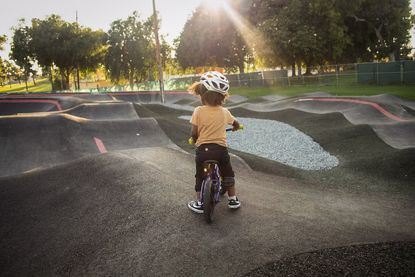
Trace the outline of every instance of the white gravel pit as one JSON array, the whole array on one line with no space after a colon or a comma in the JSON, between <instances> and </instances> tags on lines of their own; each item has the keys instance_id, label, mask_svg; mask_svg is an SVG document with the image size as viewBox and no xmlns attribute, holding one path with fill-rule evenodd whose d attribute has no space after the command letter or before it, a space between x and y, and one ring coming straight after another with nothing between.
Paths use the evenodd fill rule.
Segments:
<instances>
[{"instance_id":1,"label":"white gravel pit","mask_svg":"<svg viewBox=\"0 0 415 277\"><path fill-rule=\"evenodd\" d=\"M236 132L229 132L227 135L228 144L229 148L248 153L279 162L286 165L305 170L328 170L337 166L339 162L337 158L326 151L316 142L312 138L295 128L285 123L273 120L249 118L242 118L238 117L238 121L244 125L246 129ZM180 116L179 119L190 120L191 116Z\"/></svg>"}]
</instances>

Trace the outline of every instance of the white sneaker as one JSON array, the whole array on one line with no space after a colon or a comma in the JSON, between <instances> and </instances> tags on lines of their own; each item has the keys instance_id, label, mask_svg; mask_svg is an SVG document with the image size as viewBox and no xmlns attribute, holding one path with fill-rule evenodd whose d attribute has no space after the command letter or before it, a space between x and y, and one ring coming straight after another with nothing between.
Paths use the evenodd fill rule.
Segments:
<instances>
[{"instance_id":1,"label":"white sneaker","mask_svg":"<svg viewBox=\"0 0 415 277\"><path fill-rule=\"evenodd\" d=\"M203 206L201 202L196 200L197 201L190 201L187 206L188 206L188 208L197 213L204 213Z\"/></svg>"},{"instance_id":2,"label":"white sneaker","mask_svg":"<svg viewBox=\"0 0 415 277\"><path fill-rule=\"evenodd\" d=\"M234 201L234 199L228 199L229 203L228 201L228 207L232 209L236 209L240 207L241 204L239 200L238 199L237 197Z\"/></svg>"}]
</instances>

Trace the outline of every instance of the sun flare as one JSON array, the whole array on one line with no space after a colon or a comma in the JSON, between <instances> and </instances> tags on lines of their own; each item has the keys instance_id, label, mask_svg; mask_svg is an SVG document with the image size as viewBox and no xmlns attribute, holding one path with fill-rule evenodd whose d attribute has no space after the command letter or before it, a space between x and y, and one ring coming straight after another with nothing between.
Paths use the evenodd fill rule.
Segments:
<instances>
[{"instance_id":1,"label":"sun flare","mask_svg":"<svg viewBox=\"0 0 415 277\"><path fill-rule=\"evenodd\" d=\"M207 8L214 10L218 10L223 9L226 7L226 0L202 0L202 5Z\"/></svg>"}]
</instances>

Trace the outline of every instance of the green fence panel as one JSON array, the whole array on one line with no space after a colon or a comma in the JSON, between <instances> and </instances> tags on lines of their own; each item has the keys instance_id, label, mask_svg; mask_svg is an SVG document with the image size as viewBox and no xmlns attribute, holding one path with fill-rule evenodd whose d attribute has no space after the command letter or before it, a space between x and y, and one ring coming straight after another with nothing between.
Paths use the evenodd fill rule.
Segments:
<instances>
[{"instance_id":1,"label":"green fence panel","mask_svg":"<svg viewBox=\"0 0 415 277\"><path fill-rule=\"evenodd\" d=\"M241 86L244 87L249 87L250 85L250 78L249 74L245 73L241 74L239 74L239 78Z\"/></svg>"},{"instance_id":2,"label":"green fence panel","mask_svg":"<svg viewBox=\"0 0 415 277\"><path fill-rule=\"evenodd\" d=\"M286 70L274 70L270 71L264 71L262 72L265 84L265 85L270 86L283 86L288 85L288 71Z\"/></svg>"},{"instance_id":3,"label":"green fence panel","mask_svg":"<svg viewBox=\"0 0 415 277\"><path fill-rule=\"evenodd\" d=\"M257 87L264 86L264 82L262 72L254 72L250 73L247 74L249 74L250 82L250 86L255 87Z\"/></svg>"},{"instance_id":4,"label":"green fence panel","mask_svg":"<svg viewBox=\"0 0 415 277\"><path fill-rule=\"evenodd\" d=\"M233 87L240 87L241 85L241 84L239 80L238 74L227 74L229 75L224 75L228 78L230 85L231 89Z\"/></svg>"},{"instance_id":5,"label":"green fence panel","mask_svg":"<svg viewBox=\"0 0 415 277\"><path fill-rule=\"evenodd\" d=\"M169 79L168 81L168 85L166 88L166 89L171 90L187 90L188 87L194 82L199 80L199 76L198 78L194 77L178 77L180 78Z\"/></svg>"},{"instance_id":6,"label":"green fence panel","mask_svg":"<svg viewBox=\"0 0 415 277\"><path fill-rule=\"evenodd\" d=\"M362 64L357 64L357 80L359 84L376 84L377 82L376 74L377 72L376 68L376 64L372 63L360 63Z\"/></svg>"},{"instance_id":7,"label":"green fence panel","mask_svg":"<svg viewBox=\"0 0 415 277\"><path fill-rule=\"evenodd\" d=\"M403 83L406 84L415 84L415 61L404 61L403 64Z\"/></svg>"},{"instance_id":8,"label":"green fence panel","mask_svg":"<svg viewBox=\"0 0 415 277\"><path fill-rule=\"evenodd\" d=\"M378 63L377 66L377 71L378 77L377 75L378 80L377 84L381 85L400 84L401 82L401 62L390 62L386 63Z\"/></svg>"}]
</instances>

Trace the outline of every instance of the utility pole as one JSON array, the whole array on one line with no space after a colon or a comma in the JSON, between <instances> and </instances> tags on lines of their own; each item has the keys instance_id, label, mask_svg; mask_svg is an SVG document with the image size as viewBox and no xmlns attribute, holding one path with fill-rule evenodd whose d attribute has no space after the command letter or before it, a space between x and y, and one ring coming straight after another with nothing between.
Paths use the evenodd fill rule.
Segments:
<instances>
[{"instance_id":1,"label":"utility pole","mask_svg":"<svg viewBox=\"0 0 415 277\"><path fill-rule=\"evenodd\" d=\"M75 88L76 86L79 91L80 89L80 81L79 66L77 66L76 71L77 76L76 77L76 83ZM77 28L79 28L78 21L78 12L76 9L76 18ZM79 32L79 29L78 30Z\"/></svg>"},{"instance_id":2,"label":"utility pole","mask_svg":"<svg viewBox=\"0 0 415 277\"><path fill-rule=\"evenodd\" d=\"M160 52L160 45L158 31L158 22L156 9L155 0L153 0L153 19L154 29L156 44L156 58L158 66L159 80L160 89L161 97L161 102L164 103L164 86L163 75L162 62Z\"/></svg>"}]
</instances>

